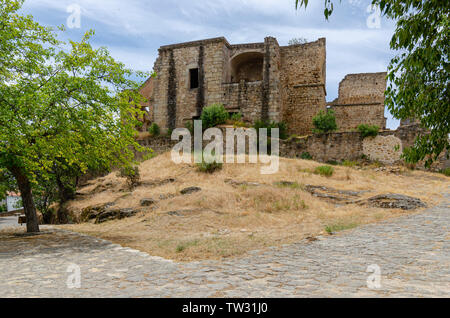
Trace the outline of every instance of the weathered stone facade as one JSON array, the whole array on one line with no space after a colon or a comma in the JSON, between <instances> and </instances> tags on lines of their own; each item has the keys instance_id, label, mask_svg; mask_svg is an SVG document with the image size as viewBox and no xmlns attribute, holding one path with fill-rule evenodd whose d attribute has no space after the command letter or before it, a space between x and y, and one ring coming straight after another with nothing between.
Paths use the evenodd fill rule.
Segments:
<instances>
[{"instance_id":1,"label":"weathered stone facade","mask_svg":"<svg viewBox=\"0 0 450 318\"><path fill-rule=\"evenodd\" d=\"M339 97L334 102L327 104L335 111L337 124L340 131L346 131L351 130L362 124L376 125L382 129L386 129L386 118L384 117L385 109L385 98L384 93L386 89L386 79L387 73L383 72L379 73L348 74L339 85Z\"/></svg>"},{"instance_id":2,"label":"weathered stone facade","mask_svg":"<svg viewBox=\"0 0 450 318\"><path fill-rule=\"evenodd\" d=\"M312 119L319 111L327 109L326 98L326 40L322 38L314 42L288 46L280 46L275 38L269 36L261 43L231 45L224 37L164 46L159 49L159 54L154 67L157 76L146 83L142 89L149 100L152 109L149 114L154 122L164 130L185 126L186 122L199 117L203 108L214 103L222 103L230 113L242 113L244 121L252 123L257 120L274 121L285 121L291 134L306 135L312 132ZM371 121L385 128L384 105L385 73L350 75L341 85L339 100L331 107L338 108L338 121L352 126L364 123L368 112L372 114ZM152 87L149 95L146 86ZM347 113L347 104L352 105ZM348 127L343 124L344 130Z\"/></svg>"}]
</instances>

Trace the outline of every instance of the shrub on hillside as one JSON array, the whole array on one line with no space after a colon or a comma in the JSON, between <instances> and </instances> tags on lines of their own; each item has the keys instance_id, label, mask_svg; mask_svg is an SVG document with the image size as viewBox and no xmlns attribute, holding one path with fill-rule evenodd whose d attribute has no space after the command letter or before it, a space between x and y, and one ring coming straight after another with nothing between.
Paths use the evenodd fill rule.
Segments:
<instances>
[{"instance_id":1,"label":"shrub on hillside","mask_svg":"<svg viewBox=\"0 0 450 318\"><path fill-rule=\"evenodd\" d=\"M445 175L445 176L450 177L450 168L447 168L440 171L440 172Z\"/></svg>"},{"instance_id":2,"label":"shrub on hillside","mask_svg":"<svg viewBox=\"0 0 450 318\"><path fill-rule=\"evenodd\" d=\"M342 163L343 166L348 167L355 167L359 164L355 161L344 160Z\"/></svg>"},{"instance_id":3,"label":"shrub on hillside","mask_svg":"<svg viewBox=\"0 0 450 318\"><path fill-rule=\"evenodd\" d=\"M327 133L335 131L338 129L336 122L335 112L333 110L329 110L325 112L321 109L318 114L314 117L313 118L313 124L315 128L313 131L315 133Z\"/></svg>"},{"instance_id":4,"label":"shrub on hillside","mask_svg":"<svg viewBox=\"0 0 450 318\"><path fill-rule=\"evenodd\" d=\"M332 176L334 172L334 168L330 166L318 166L314 171L314 173L319 175L327 177L331 177Z\"/></svg>"},{"instance_id":5,"label":"shrub on hillside","mask_svg":"<svg viewBox=\"0 0 450 318\"><path fill-rule=\"evenodd\" d=\"M378 135L380 129L379 126L374 125L362 124L358 126L358 131L362 134L363 138L370 137L370 136L375 137Z\"/></svg>"},{"instance_id":6,"label":"shrub on hillside","mask_svg":"<svg viewBox=\"0 0 450 318\"><path fill-rule=\"evenodd\" d=\"M215 162L209 163L208 163L204 161L201 163L197 164L197 167L200 172L209 173L213 173L218 170L221 170L224 164Z\"/></svg>"},{"instance_id":7,"label":"shrub on hillside","mask_svg":"<svg viewBox=\"0 0 450 318\"><path fill-rule=\"evenodd\" d=\"M300 158L304 160L311 160L313 159L310 153L308 152L304 152L302 153Z\"/></svg>"},{"instance_id":8,"label":"shrub on hillside","mask_svg":"<svg viewBox=\"0 0 450 318\"><path fill-rule=\"evenodd\" d=\"M209 173L213 173L218 170L220 170L223 168L223 164L222 163L210 160L207 161L213 161L211 162L207 162L205 159L205 154L203 154L202 158L202 162L197 164L197 168L200 172ZM214 153L211 155L214 156Z\"/></svg>"},{"instance_id":9,"label":"shrub on hillside","mask_svg":"<svg viewBox=\"0 0 450 318\"><path fill-rule=\"evenodd\" d=\"M125 166L121 168L119 172L119 176L126 179L127 184L130 189L137 187L140 183L140 174L139 167L137 166Z\"/></svg>"},{"instance_id":10,"label":"shrub on hillside","mask_svg":"<svg viewBox=\"0 0 450 318\"><path fill-rule=\"evenodd\" d=\"M203 128L205 130L209 128L217 126L225 123L229 117L229 115L224 106L225 105L219 104L212 104L212 105L205 107L202 112L201 117Z\"/></svg>"}]
</instances>

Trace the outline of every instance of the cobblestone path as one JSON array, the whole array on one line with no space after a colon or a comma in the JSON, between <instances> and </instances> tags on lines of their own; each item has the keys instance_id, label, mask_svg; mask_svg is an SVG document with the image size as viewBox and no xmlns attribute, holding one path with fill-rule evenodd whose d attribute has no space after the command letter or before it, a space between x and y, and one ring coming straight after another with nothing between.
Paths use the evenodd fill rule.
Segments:
<instances>
[{"instance_id":1,"label":"cobblestone path","mask_svg":"<svg viewBox=\"0 0 450 318\"><path fill-rule=\"evenodd\" d=\"M19 224L18 223L18 217L16 216L11 216L7 217L0 217L0 230L3 228L18 227L21 225ZM25 225L22 226L25 228Z\"/></svg>"},{"instance_id":2,"label":"cobblestone path","mask_svg":"<svg viewBox=\"0 0 450 318\"><path fill-rule=\"evenodd\" d=\"M13 236L0 240L0 296L5 297L364 297L368 296L381 297L450 297L450 251L449 246L450 194L445 194L445 202L422 213L361 227L339 235L321 238L313 243L303 242L263 251L255 251L244 257L222 261L206 261L187 263L178 263L166 260L95 238L57 230L34 237ZM369 276L375 274L367 271L369 266L373 270L379 268L381 276L379 289L369 289L367 283ZM80 268L81 288L68 288L67 281L76 271L76 267L67 267L74 263Z\"/></svg>"}]
</instances>

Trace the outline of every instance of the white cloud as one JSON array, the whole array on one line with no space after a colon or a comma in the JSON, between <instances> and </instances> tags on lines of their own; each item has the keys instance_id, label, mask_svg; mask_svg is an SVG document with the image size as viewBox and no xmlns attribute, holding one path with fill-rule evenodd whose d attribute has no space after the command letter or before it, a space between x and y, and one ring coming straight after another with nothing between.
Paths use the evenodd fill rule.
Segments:
<instances>
[{"instance_id":1,"label":"white cloud","mask_svg":"<svg viewBox=\"0 0 450 318\"><path fill-rule=\"evenodd\" d=\"M129 68L136 70L143 71L152 71L156 57L157 52L150 52L146 49L132 50L122 47L112 46L108 46L108 50L109 50L113 58L125 64Z\"/></svg>"}]
</instances>

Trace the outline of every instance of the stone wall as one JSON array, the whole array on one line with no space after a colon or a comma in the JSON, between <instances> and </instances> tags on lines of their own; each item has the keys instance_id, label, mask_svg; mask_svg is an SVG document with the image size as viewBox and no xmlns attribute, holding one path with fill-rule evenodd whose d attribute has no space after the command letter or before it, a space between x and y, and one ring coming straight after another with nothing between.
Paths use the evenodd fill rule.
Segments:
<instances>
[{"instance_id":1,"label":"stone wall","mask_svg":"<svg viewBox=\"0 0 450 318\"><path fill-rule=\"evenodd\" d=\"M261 99L262 83L261 81L251 82L242 81L238 83L223 84L224 92L223 102L226 108L230 113L235 113L240 112L243 116L243 120L251 122L255 118L260 118L261 116L262 103Z\"/></svg>"},{"instance_id":2,"label":"stone wall","mask_svg":"<svg viewBox=\"0 0 450 318\"><path fill-rule=\"evenodd\" d=\"M336 112L336 120L339 130L344 131L355 129L358 125L362 124L377 125L382 129L386 129L386 118L384 117L385 109L384 101L385 101L384 93L386 89L386 79L387 73L384 72L380 73L373 73L351 74L346 76L339 86L339 98L328 105Z\"/></svg>"},{"instance_id":3,"label":"stone wall","mask_svg":"<svg viewBox=\"0 0 450 318\"><path fill-rule=\"evenodd\" d=\"M326 109L326 91L325 87L326 79L326 40L323 38L315 42L284 47L281 47L281 66L282 104L282 118L287 124L291 134L306 135L311 133L313 127L312 123L312 119L319 111Z\"/></svg>"},{"instance_id":4,"label":"stone wall","mask_svg":"<svg viewBox=\"0 0 450 318\"><path fill-rule=\"evenodd\" d=\"M137 141L142 146L148 149L152 149L155 154L161 154L172 150L172 149L177 143L177 141L172 141L169 137L165 136L160 136L156 137L147 137ZM147 153L139 153L135 152L135 156L136 160L142 160Z\"/></svg>"},{"instance_id":5,"label":"stone wall","mask_svg":"<svg viewBox=\"0 0 450 318\"><path fill-rule=\"evenodd\" d=\"M393 135L387 135L389 136L384 136L368 137L363 140L363 154L372 160L381 162L387 164L393 164L401 162L401 157L403 150L402 140Z\"/></svg>"},{"instance_id":6,"label":"stone wall","mask_svg":"<svg viewBox=\"0 0 450 318\"><path fill-rule=\"evenodd\" d=\"M361 158L363 153L363 138L359 132L339 132L337 133L314 135L298 138L294 138L287 141L281 141L280 146L280 152L281 156L292 158L301 158L302 154L308 152L314 160L322 162L349 160L355 160Z\"/></svg>"},{"instance_id":7,"label":"stone wall","mask_svg":"<svg viewBox=\"0 0 450 318\"><path fill-rule=\"evenodd\" d=\"M384 116L385 107L384 104L372 104L368 105L336 105L331 108L335 111L336 121L339 131L347 131L355 129L361 124L376 125L382 129L386 129L386 119Z\"/></svg>"},{"instance_id":8,"label":"stone wall","mask_svg":"<svg viewBox=\"0 0 450 318\"><path fill-rule=\"evenodd\" d=\"M312 135L300 138L296 138L286 141L281 141L280 146L280 152L281 156L293 158L300 158L303 152L307 152L317 161L324 162L360 159L363 155L374 161L378 161L388 165L402 163L401 155L406 147L412 147L417 137L427 132L420 125L414 124L415 125L401 126L396 131L388 130L381 131L377 137L371 137L363 138L360 132L354 131L317 135ZM444 151L436 162L432 165L431 170L436 171L450 167L450 158L447 158L448 153ZM426 169L422 161L415 166L420 169Z\"/></svg>"},{"instance_id":9,"label":"stone wall","mask_svg":"<svg viewBox=\"0 0 450 318\"><path fill-rule=\"evenodd\" d=\"M401 127L395 131L386 130L381 132L377 137L373 137L363 138L360 132L340 132L328 134L318 134L294 138L287 140L280 140L280 156L290 158L301 158L303 153L308 152L314 160L325 163L330 161L357 160L365 156L372 160L377 160L388 165L401 163L400 157L404 148L413 145L416 138L420 133L424 133L423 129L416 125ZM170 150L178 141L172 141L167 137L160 136L156 138L150 137L140 141L140 145L151 148L157 153L162 153ZM450 160L445 158L447 154L443 153L438 161L432 166L432 170L438 170L450 167ZM417 165L417 168L424 168L423 163ZM204 146L210 142L203 142ZM227 135L223 132L224 137Z\"/></svg>"}]
</instances>

